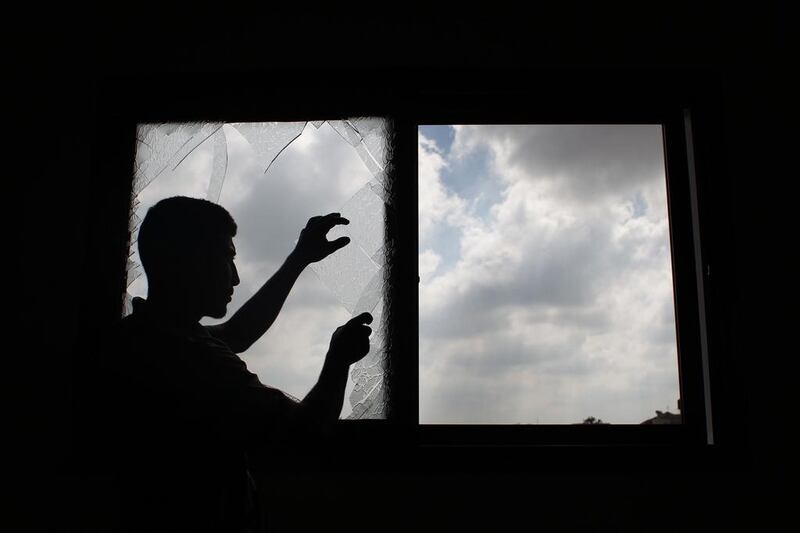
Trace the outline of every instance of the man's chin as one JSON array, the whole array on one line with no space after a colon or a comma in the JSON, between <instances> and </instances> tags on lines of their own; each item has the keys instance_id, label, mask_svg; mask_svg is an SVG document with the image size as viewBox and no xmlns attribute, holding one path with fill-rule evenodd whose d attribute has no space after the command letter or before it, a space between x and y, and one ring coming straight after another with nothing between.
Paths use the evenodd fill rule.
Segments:
<instances>
[{"instance_id":1,"label":"man's chin","mask_svg":"<svg viewBox=\"0 0 800 533\"><path fill-rule=\"evenodd\" d=\"M224 305L220 308L214 309L207 314L208 317L216 319L220 319L225 317L227 313L227 305Z\"/></svg>"}]
</instances>

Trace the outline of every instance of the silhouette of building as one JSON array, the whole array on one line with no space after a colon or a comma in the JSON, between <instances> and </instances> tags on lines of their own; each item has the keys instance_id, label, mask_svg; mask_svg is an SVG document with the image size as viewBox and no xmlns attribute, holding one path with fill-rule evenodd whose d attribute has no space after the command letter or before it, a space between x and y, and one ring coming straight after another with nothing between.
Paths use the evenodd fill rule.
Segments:
<instances>
[{"instance_id":1,"label":"silhouette of building","mask_svg":"<svg viewBox=\"0 0 800 533\"><path fill-rule=\"evenodd\" d=\"M682 417L680 413L672 413L668 411L664 412L656 410L656 416L641 422L641 424L651 425L652 424L680 424L682 421Z\"/></svg>"}]
</instances>

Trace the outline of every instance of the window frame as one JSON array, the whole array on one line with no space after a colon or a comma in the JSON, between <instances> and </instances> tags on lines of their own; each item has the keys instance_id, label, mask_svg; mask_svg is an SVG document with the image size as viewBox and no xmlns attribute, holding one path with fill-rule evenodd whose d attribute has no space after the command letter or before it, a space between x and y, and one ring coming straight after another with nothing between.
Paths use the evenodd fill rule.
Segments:
<instances>
[{"instance_id":1,"label":"window frame","mask_svg":"<svg viewBox=\"0 0 800 533\"><path fill-rule=\"evenodd\" d=\"M389 274L390 362L386 377L389 390L388 420L341 421L333 437L332 449L348 449L368 439L394 452L399 464L444 470L469 462L479 469L562 468L567 460L592 469L593 459L574 462L579 457L613 458L626 464L651 455L655 449L669 450L671 459L661 464L708 465L715 446L716 427L710 427L708 409L713 399L715 415L729 398L707 393L718 363L708 355L702 336L713 320L701 316L709 294L701 292L710 272L709 261L695 258L698 251L705 254L708 240L700 220L710 208L702 193L704 174L694 172L691 120L700 115L704 130L701 137L707 138L716 116L708 95L708 80L690 89L682 83L692 74L631 71L555 71L559 81L544 89L529 80L530 72L490 74L465 70L441 72L417 69L402 75L433 80L426 90L387 71L375 71L366 78L388 80L383 86L359 87L353 93L340 89L320 96L313 83L329 73L311 72L282 80L267 74L255 75L232 90L199 85L201 76L187 75L153 79L108 78L101 83L99 125L107 132L100 140L99 164L94 173L97 183L107 175L119 176L104 187L94 216L110 222L90 236L96 264L86 269L86 280L98 288L84 304L84 320L98 324L108 323L120 317L124 282L136 123L160 121L264 121L329 120L371 115L388 118L392 124L391 208L387 209L387 235L392 241ZM606 426L562 425L509 426L499 425L420 426L418 422L419 404L418 390L417 127L422 124L455 124L460 123L558 124L663 124L669 193L670 227L678 332L683 425L667 426L610 425ZM532 448L557 459L550 466L532 463L527 457ZM157 82L173 91L140 93L136 87ZM602 87L589 98L578 88L589 80ZM316 465L341 465L341 460L326 454ZM537 74L542 78L554 73L542 68ZM281 106L269 106L267 101L281 101Z\"/></svg>"},{"instance_id":2,"label":"window frame","mask_svg":"<svg viewBox=\"0 0 800 533\"><path fill-rule=\"evenodd\" d=\"M410 425L415 426L419 443L441 446L479 446L544 444L549 445L635 445L713 443L713 432L707 412L708 376L701 318L703 311L702 276L697 278L698 264L695 255L699 246L696 198L687 149L687 131L690 132L689 111L681 108L615 109L612 116L601 110L550 113L535 109L526 112L524 106L491 110L485 101L473 97L469 103L461 102L452 112L445 101L428 108L420 108L418 113L405 119L397 129L408 135L413 127L415 142L418 125L465 124L656 124L662 125L667 181L667 196L670 224L670 239L676 321L682 424L663 426L624 424L589 426L562 424L523 425L443 424L419 424L418 392L415 396L414 412L407 412L411 393L406 393L403 414ZM414 262L404 267L404 277L390 284L406 299L418 295L417 240L413 239L414 254L407 253L411 246L403 248L406 252L401 261ZM419 345L405 347L407 354L413 354L414 368L401 377L405 382L392 384L394 392L398 386L419 392ZM417 161L415 157L413 169L405 168L405 173L415 178L392 183L408 189L397 195L401 198L417 198ZM398 205L398 211L404 213L404 226L417 226L418 202ZM407 337L418 339L418 323L413 334L408 320ZM416 307L417 297L403 305L405 311Z\"/></svg>"}]
</instances>

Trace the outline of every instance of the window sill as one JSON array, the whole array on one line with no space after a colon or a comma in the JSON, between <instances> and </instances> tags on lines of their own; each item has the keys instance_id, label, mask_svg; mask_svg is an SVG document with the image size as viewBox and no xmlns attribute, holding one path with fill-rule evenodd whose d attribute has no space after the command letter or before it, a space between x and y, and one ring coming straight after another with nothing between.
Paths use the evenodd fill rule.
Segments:
<instances>
[{"instance_id":1,"label":"window sill","mask_svg":"<svg viewBox=\"0 0 800 533\"><path fill-rule=\"evenodd\" d=\"M686 427L676 425L671 427L607 426L600 427L566 426L419 426L413 431L385 420L342 421L326 442L307 447L281 451L281 460L275 462L278 470L290 472L299 468L305 472L320 471L423 473L455 473L459 472L568 474L573 473L612 473L706 471L747 467L741 460L742 455L735 448L687 442Z\"/></svg>"}]
</instances>

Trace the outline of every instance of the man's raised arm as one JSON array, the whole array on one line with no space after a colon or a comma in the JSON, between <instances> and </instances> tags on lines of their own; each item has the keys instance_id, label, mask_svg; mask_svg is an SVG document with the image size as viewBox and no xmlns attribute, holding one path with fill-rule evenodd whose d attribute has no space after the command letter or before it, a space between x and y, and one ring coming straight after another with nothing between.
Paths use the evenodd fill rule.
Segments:
<instances>
[{"instance_id":1,"label":"man's raised arm","mask_svg":"<svg viewBox=\"0 0 800 533\"><path fill-rule=\"evenodd\" d=\"M332 213L327 215L312 217L301 232L297 245L280 268L229 320L221 324L208 327L212 334L224 342L236 353L244 352L267 331L277 317L290 291L300 274L309 264L323 259L349 243L349 238L341 237L333 241L328 241L326 235L334 226L349 223L347 219L341 217L339 213Z\"/></svg>"}]
</instances>

